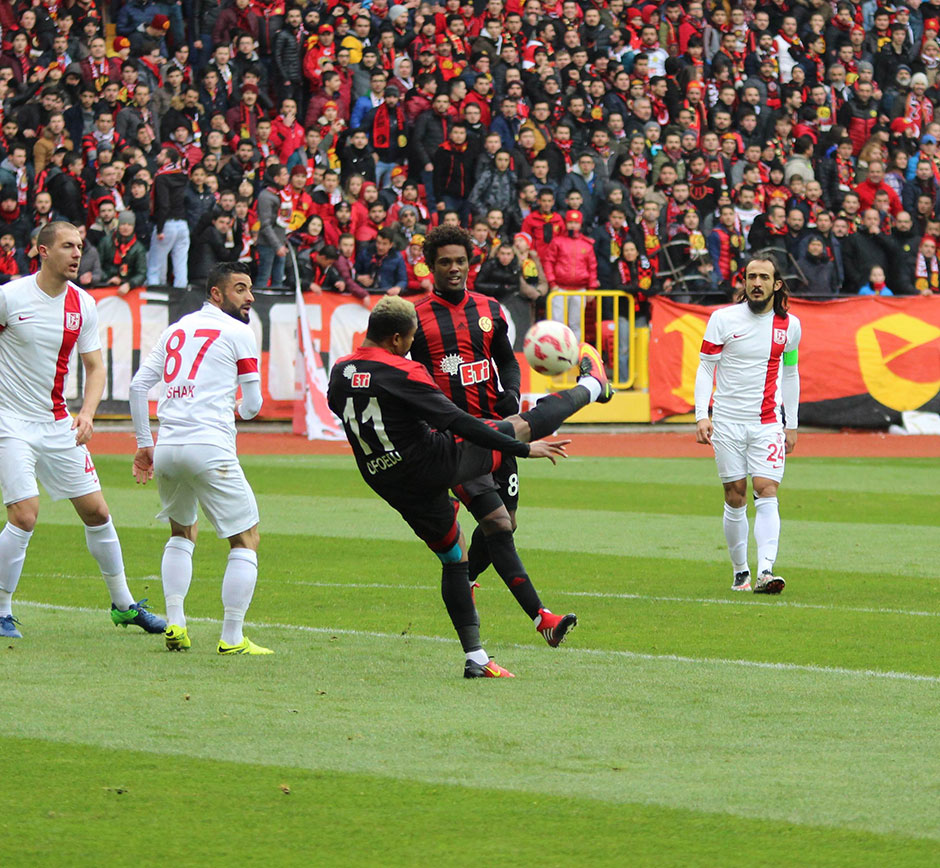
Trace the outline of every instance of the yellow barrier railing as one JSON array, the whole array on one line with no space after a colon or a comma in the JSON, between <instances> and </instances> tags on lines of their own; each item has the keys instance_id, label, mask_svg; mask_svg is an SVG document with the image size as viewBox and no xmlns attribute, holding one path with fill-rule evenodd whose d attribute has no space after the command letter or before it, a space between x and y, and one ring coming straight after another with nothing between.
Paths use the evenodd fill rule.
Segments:
<instances>
[{"instance_id":1,"label":"yellow barrier railing","mask_svg":"<svg viewBox=\"0 0 940 868\"><path fill-rule=\"evenodd\" d=\"M599 290L562 290L549 293L546 304L548 316L552 319L566 323L575 333L579 340L589 342L602 351L609 350L607 359L608 373L612 372L611 384L616 391L633 388L636 379L635 326L635 298L628 293L618 290ZM551 382L559 388L567 388L575 384L577 376L577 369L554 378ZM593 334L587 334L586 326L588 303L592 298L595 302ZM601 318L602 306L608 298L612 307L609 318ZM620 362L622 349L626 349L627 357L625 369Z\"/></svg>"}]
</instances>

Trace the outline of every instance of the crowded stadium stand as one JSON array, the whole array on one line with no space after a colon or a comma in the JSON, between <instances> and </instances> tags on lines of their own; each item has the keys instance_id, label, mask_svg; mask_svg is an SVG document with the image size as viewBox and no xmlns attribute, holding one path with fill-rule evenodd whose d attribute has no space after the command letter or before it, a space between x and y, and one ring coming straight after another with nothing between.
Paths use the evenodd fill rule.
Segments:
<instances>
[{"instance_id":1,"label":"crowded stadium stand","mask_svg":"<svg viewBox=\"0 0 940 868\"><path fill-rule=\"evenodd\" d=\"M429 228L449 221L468 228L475 244L468 287L499 299L513 320L516 349L533 320L553 316L602 348L617 389L641 392L649 386L648 346L658 308L678 323L683 305L716 305L734 299L750 256L774 252L795 299L934 295L939 291L940 123L934 121L940 53L940 0L893 5L823 0L667 0L663 3L583 0L465 0L292 3L281 0L32 0L0 3L0 280L37 271L36 233L50 219L71 220L86 237L80 280L100 298L126 298L133 313L132 369L155 326L141 312L150 299L171 316L193 309L208 271L221 260L249 262L263 311L265 352L292 360L297 342L266 319L298 287L330 312L389 293L418 297L432 287L421 244ZM336 325L320 345L326 363L340 334L356 335L361 316Z\"/></svg>"}]
</instances>

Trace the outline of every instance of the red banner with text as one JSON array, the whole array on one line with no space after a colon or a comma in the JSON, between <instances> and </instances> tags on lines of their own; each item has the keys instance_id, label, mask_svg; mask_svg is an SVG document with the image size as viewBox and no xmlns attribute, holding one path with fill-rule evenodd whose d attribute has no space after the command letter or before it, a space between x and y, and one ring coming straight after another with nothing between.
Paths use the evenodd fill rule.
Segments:
<instances>
[{"instance_id":1,"label":"red banner with text","mask_svg":"<svg viewBox=\"0 0 940 868\"><path fill-rule=\"evenodd\" d=\"M800 424L857 427L883 427L898 422L902 411L913 410L940 412L940 297L916 297L900 298L856 297L818 303L792 299L790 309L800 320L802 328L799 362L801 381ZM652 301L650 352L650 389L651 417L653 421L694 411L694 382L707 318L715 308L675 303L661 296Z\"/></svg>"}]
</instances>

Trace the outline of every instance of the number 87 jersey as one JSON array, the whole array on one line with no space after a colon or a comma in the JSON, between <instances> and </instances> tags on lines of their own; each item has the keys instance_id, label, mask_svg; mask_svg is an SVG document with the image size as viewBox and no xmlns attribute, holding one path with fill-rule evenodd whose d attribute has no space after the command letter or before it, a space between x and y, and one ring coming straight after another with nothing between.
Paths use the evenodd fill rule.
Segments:
<instances>
[{"instance_id":1,"label":"number 87 jersey","mask_svg":"<svg viewBox=\"0 0 940 868\"><path fill-rule=\"evenodd\" d=\"M210 444L235 448L234 407L239 384L260 380L257 343L250 327L207 302L200 310L185 316L164 331L155 347L141 367L140 378L149 383L159 378L161 392L156 413L160 423L158 442L163 445Z\"/></svg>"}]
</instances>

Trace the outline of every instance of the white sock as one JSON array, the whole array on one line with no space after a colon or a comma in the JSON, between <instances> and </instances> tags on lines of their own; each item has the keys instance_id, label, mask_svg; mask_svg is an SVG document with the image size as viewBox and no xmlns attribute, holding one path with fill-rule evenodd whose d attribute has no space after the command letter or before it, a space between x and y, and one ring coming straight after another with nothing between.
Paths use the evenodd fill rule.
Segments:
<instances>
[{"instance_id":1,"label":"white sock","mask_svg":"<svg viewBox=\"0 0 940 868\"><path fill-rule=\"evenodd\" d=\"M127 586L120 542L110 516L105 524L97 526L85 526L86 543L89 551L98 564L114 605L120 610L127 611L135 601Z\"/></svg>"},{"instance_id":2,"label":"white sock","mask_svg":"<svg viewBox=\"0 0 940 868\"><path fill-rule=\"evenodd\" d=\"M590 395L590 402L594 402L600 397L602 388L600 383L594 376L583 376L578 379L577 383L587 389Z\"/></svg>"},{"instance_id":3,"label":"white sock","mask_svg":"<svg viewBox=\"0 0 940 868\"><path fill-rule=\"evenodd\" d=\"M756 499L756 514L754 530L758 554L758 575L765 571L772 571L777 554L780 529L780 522L777 497L762 497Z\"/></svg>"},{"instance_id":4,"label":"white sock","mask_svg":"<svg viewBox=\"0 0 940 868\"><path fill-rule=\"evenodd\" d=\"M725 502L723 518L723 525L729 552L735 573L748 570L747 559L748 537L749 529L746 506L732 507Z\"/></svg>"},{"instance_id":5,"label":"white sock","mask_svg":"<svg viewBox=\"0 0 940 868\"><path fill-rule=\"evenodd\" d=\"M242 548L234 548L230 550L222 585L222 599L224 610L224 617L221 636L221 641L229 645L237 645L243 641L243 624L246 613L251 601L257 578L257 554L253 550Z\"/></svg>"},{"instance_id":6,"label":"white sock","mask_svg":"<svg viewBox=\"0 0 940 868\"><path fill-rule=\"evenodd\" d=\"M12 615L11 607L12 596L15 591L22 571L27 549L32 534L7 522L0 534L0 616Z\"/></svg>"},{"instance_id":7,"label":"white sock","mask_svg":"<svg viewBox=\"0 0 940 868\"><path fill-rule=\"evenodd\" d=\"M466 659L482 666L486 664L489 660L489 657L486 651L482 649L475 650L477 651L466 652Z\"/></svg>"},{"instance_id":8,"label":"white sock","mask_svg":"<svg viewBox=\"0 0 940 868\"><path fill-rule=\"evenodd\" d=\"M161 565L161 574L165 598L167 625L187 626L184 611L184 601L190 587L192 576L192 559L195 543L185 538L173 536L168 541L165 547Z\"/></svg>"}]
</instances>

